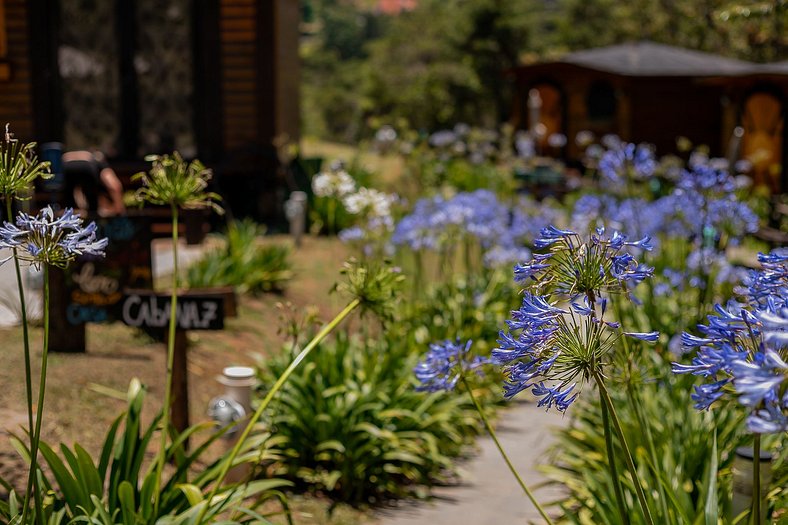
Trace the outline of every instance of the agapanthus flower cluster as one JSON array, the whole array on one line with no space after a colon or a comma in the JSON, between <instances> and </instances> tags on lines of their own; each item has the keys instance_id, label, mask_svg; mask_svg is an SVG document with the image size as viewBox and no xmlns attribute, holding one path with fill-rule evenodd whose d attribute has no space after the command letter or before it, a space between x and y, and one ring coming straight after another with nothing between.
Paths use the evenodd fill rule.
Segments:
<instances>
[{"instance_id":1,"label":"agapanthus flower cluster","mask_svg":"<svg viewBox=\"0 0 788 525\"><path fill-rule=\"evenodd\" d=\"M562 230L550 225L533 244L538 248L548 248L547 253L535 254L530 262L514 266L515 282L528 284L530 289L524 292L522 305L507 322L507 330L500 331L499 346L492 353L493 362L505 365L505 397L510 398L526 389L539 398L539 406L565 411L578 396L578 383L599 375L622 335L649 342L656 341L660 335L656 332L645 333L624 331L619 321L607 319L608 303L612 294L629 294L637 284L652 275L653 269L638 263L627 248L651 249L648 237L631 241L617 230L609 234L601 227L586 240L571 230Z\"/></svg>"},{"instance_id":2,"label":"agapanthus flower cluster","mask_svg":"<svg viewBox=\"0 0 788 525\"><path fill-rule=\"evenodd\" d=\"M340 165L332 166L329 171L320 173L315 176L312 181L312 188L315 195L319 197L332 197L340 199L356 191L356 183L352 176Z\"/></svg>"},{"instance_id":3,"label":"agapanthus flower cluster","mask_svg":"<svg viewBox=\"0 0 788 525\"><path fill-rule=\"evenodd\" d=\"M642 180L650 178L657 169L658 164L651 146L644 144L620 143L612 144L610 148L602 154L597 167L603 178L614 184L622 184L629 180Z\"/></svg>"},{"instance_id":4,"label":"agapanthus flower cluster","mask_svg":"<svg viewBox=\"0 0 788 525\"><path fill-rule=\"evenodd\" d=\"M36 144L32 143L24 144L13 138L7 123L4 134L0 138L0 196L7 199L14 198L22 198L29 190L34 183L39 177L47 179L52 177L49 162L39 162L35 154Z\"/></svg>"},{"instance_id":5,"label":"agapanthus flower cluster","mask_svg":"<svg viewBox=\"0 0 788 525\"><path fill-rule=\"evenodd\" d=\"M392 205L397 201L398 197L394 194L389 194L378 190L362 187L356 191L345 194L342 198L342 202L345 208L350 214L357 215L364 215L368 217L390 217Z\"/></svg>"},{"instance_id":6,"label":"agapanthus flower cluster","mask_svg":"<svg viewBox=\"0 0 788 525\"><path fill-rule=\"evenodd\" d=\"M714 163L714 159L701 160L697 159L690 164L690 169L682 170L672 195L676 212L686 224L687 230L697 236L711 231L717 236L725 234L731 242L735 243L744 235L758 230L758 217L745 203L740 201L734 193L737 188L736 180L725 168Z\"/></svg>"},{"instance_id":7,"label":"agapanthus flower cluster","mask_svg":"<svg viewBox=\"0 0 788 525\"><path fill-rule=\"evenodd\" d=\"M476 370L483 365L489 362L489 359L472 355L471 350L472 340L463 343L458 339L454 342L447 340L441 343L430 344L428 351L423 360L419 362L413 371L420 384L416 390L434 392L443 390L448 391L453 390L461 378L466 376L468 372Z\"/></svg>"},{"instance_id":8,"label":"agapanthus flower cluster","mask_svg":"<svg viewBox=\"0 0 788 525\"><path fill-rule=\"evenodd\" d=\"M412 213L402 219L397 225L392 240L397 245L406 244L415 250L424 248L435 249L440 247L442 243L453 242L452 235L457 232L466 232L478 240L484 246L490 246L498 239L504 236L508 227L509 215L507 207L501 204L493 192L486 190L478 190L474 192L461 192L449 199L434 197L430 199L422 199L417 202Z\"/></svg>"},{"instance_id":9,"label":"agapanthus flower cluster","mask_svg":"<svg viewBox=\"0 0 788 525\"><path fill-rule=\"evenodd\" d=\"M82 218L70 208L66 209L61 216L56 217L51 207L47 206L35 217L21 212L17 217L15 225L6 221L0 229L0 247L9 248L17 248L19 259L28 261L38 268L43 264L65 268L80 255L103 256L108 242L107 238L97 239L97 225L92 222L84 228Z\"/></svg>"},{"instance_id":10,"label":"agapanthus flower cluster","mask_svg":"<svg viewBox=\"0 0 788 525\"><path fill-rule=\"evenodd\" d=\"M722 399L732 398L748 410L747 428L754 433L775 433L788 431L788 310L788 251L776 251L766 255L759 254L762 269L751 274L745 282L744 302L731 301L724 307L717 304L714 315L708 316L708 325L698 325L699 336L685 332L681 335L684 348L698 349L690 364L673 363L673 372L679 374L691 374L703 377L708 382L695 387L692 395L696 408L703 410Z\"/></svg>"},{"instance_id":11,"label":"agapanthus flower cluster","mask_svg":"<svg viewBox=\"0 0 788 525\"><path fill-rule=\"evenodd\" d=\"M477 240L483 249L483 262L490 267L524 261L530 258L530 251L523 246L526 238L533 238L532 232L539 230L557 218L559 211L531 200L518 201L513 207L500 201L492 191L478 190L473 192L462 192L447 200L439 196L419 200L410 214L402 218L396 226L392 239L394 245L406 245L415 251L427 249L438 250L457 243L464 235Z\"/></svg>"}]
</instances>

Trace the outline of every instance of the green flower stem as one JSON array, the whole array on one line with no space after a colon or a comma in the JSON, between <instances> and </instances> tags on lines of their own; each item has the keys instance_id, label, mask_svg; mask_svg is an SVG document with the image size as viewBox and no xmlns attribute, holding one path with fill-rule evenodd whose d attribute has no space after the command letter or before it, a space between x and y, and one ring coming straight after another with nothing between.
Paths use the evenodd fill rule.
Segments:
<instances>
[{"instance_id":1,"label":"green flower stem","mask_svg":"<svg viewBox=\"0 0 788 525\"><path fill-rule=\"evenodd\" d=\"M31 461L27 487L26 502L29 501L29 493L33 491L36 510L36 520L44 525L43 507L38 488L37 475L37 457L40 439L46 387L48 354L49 332L49 268L47 264L43 264L44 275L43 288L43 343L37 405L35 421L35 428L32 434L30 455ZM25 524L27 505L24 506L21 524Z\"/></svg>"},{"instance_id":2,"label":"green flower stem","mask_svg":"<svg viewBox=\"0 0 788 525\"><path fill-rule=\"evenodd\" d=\"M282 387L293 372L304 359L356 308L360 305L361 301L357 298L352 301L331 321L323 327L295 358L274 384L248 422L244 430L239 437L229 456L224 459L222 468L211 491L207 497L203 506L194 523L200 525L205 517L211 502L216 495L234 461L252 430L276 394Z\"/></svg>"},{"instance_id":3,"label":"green flower stem","mask_svg":"<svg viewBox=\"0 0 788 525\"><path fill-rule=\"evenodd\" d=\"M333 197L329 197L328 204L328 211L327 216L328 223L327 227L328 231L328 236L331 237L335 235L336 223L336 219L337 209L336 204L335 197L331 196Z\"/></svg>"},{"instance_id":4,"label":"green flower stem","mask_svg":"<svg viewBox=\"0 0 788 525\"><path fill-rule=\"evenodd\" d=\"M631 452L625 437L618 417L607 389L601 376L598 372L594 372L593 375L599 389L603 402L607 407L615 430L624 451L624 457L629 471L632 477L637 497L647 525L655 525L645 497L637 472Z\"/></svg>"},{"instance_id":5,"label":"green flower stem","mask_svg":"<svg viewBox=\"0 0 788 525\"><path fill-rule=\"evenodd\" d=\"M156 467L156 480L153 492L154 504L154 516L158 516L159 497L163 467L166 460L166 451L167 439L171 417L172 377L173 371L175 339L177 323L177 300L178 278L178 207L172 204L172 236L173 266L169 327L164 401L162 411L161 436L159 452Z\"/></svg>"},{"instance_id":6,"label":"green flower stem","mask_svg":"<svg viewBox=\"0 0 788 525\"><path fill-rule=\"evenodd\" d=\"M614 492L619 513L623 525L629 525L630 521L624 500L617 468L615 458L613 443L613 438L610 426L609 415L607 407L601 394L600 389L600 398L603 426L606 448L608 459L608 464L613 483Z\"/></svg>"},{"instance_id":7,"label":"green flower stem","mask_svg":"<svg viewBox=\"0 0 788 525\"><path fill-rule=\"evenodd\" d=\"M494 430L484 412L478 400L474 395L470 386L464 376L461 376L462 381L476 409L480 416L487 431L492 439L505 462L522 489L548 525L553 525L552 521L541 506L521 477L501 445Z\"/></svg>"},{"instance_id":8,"label":"green flower stem","mask_svg":"<svg viewBox=\"0 0 788 525\"><path fill-rule=\"evenodd\" d=\"M656 451L655 442L651 431L651 427L646 420L642 410L642 406L639 395L636 389L632 386L631 381L627 383L628 396L634 413L647 441L649 454L651 455L651 461L656 469L659 464L659 458ZM667 496L661 483L657 483L657 488L660 498L660 503L662 508L663 516L668 516L667 500Z\"/></svg>"},{"instance_id":9,"label":"green flower stem","mask_svg":"<svg viewBox=\"0 0 788 525\"><path fill-rule=\"evenodd\" d=\"M33 427L34 423L33 412L32 383L32 373L29 340L29 332L25 294L22 280L21 269L16 246L12 250L17 281L18 293L20 301L22 330L23 330L23 342L25 373L25 378L26 398L28 421L28 428L30 432L31 448L32 450ZM6 197L6 208L8 220L10 223L12 215L12 199L10 195ZM29 505L30 487L25 495L23 511L23 522ZM37 475L33 479L33 484L32 488L36 496L40 501L40 496L37 489ZM41 505L39 501L37 507Z\"/></svg>"},{"instance_id":10,"label":"green flower stem","mask_svg":"<svg viewBox=\"0 0 788 525\"><path fill-rule=\"evenodd\" d=\"M752 506L752 510L751 512L753 517L752 522L755 525L761 525L763 522L761 516L761 500L760 463L761 436L758 432L754 434L753 453L753 483Z\"/></svg>"}]
</instances>

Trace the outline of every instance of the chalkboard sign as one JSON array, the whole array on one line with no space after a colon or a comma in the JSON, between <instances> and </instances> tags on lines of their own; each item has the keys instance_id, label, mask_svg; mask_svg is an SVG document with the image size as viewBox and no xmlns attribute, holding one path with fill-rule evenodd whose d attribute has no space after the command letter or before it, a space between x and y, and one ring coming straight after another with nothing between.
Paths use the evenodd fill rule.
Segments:
<instances>
[{"instance_id":1,"label":"chalkboard sign","mask_svg":"<svg viewBox=\"0 0 788 525\"><path fill-rule=\"evenodd\" d=\"M177 328L181 330L220 330L224 328L225 304L225 298L226 292L216 293L187 292L178 295L176 307ZM121 314L121 319L124 324L135 327L159 329L168 327L171 309L169 293L149 290L127 290L122 303Z\"/></svg>"},{"instance_id":2,"label":"chalkboard sign","mask_svg":"<svg viewBox=\"0 0 788 525\"><path fill-rule=\"evenodd\" d=\"M150 288L152 284L151 259L151 237L149 221L143 218L119 216L108 218L98 218L96 222L98 229L98 238L107 237L109 241L104 258L84 257L76 261L66 273L64 281L67 292L67 303L65 309L66 320L72 325L83 324L89 322L104 322L118 320L120 316L120 310L124 288Z\"/></svg>"},{"instance_id":3,"label":"chalkboard sign","mask_svg":"<svg viewBox=\"0 0 788 525\"><path fill-rule=\"evenodd\" d=\"M96 221L98 238L106 237L109 241L106 251L106 257L82 256L65 271L53 268L50 275L51 293L51 309L50 328L52 332L51 350L65 352L85 352L85 324L91 322L108 322L120 319L124 288L128 287L141 288L152 288L151 238L151 218L139 216L121 216L105 218L90 216L85 221Z\"/></svg>"}]
</instances>

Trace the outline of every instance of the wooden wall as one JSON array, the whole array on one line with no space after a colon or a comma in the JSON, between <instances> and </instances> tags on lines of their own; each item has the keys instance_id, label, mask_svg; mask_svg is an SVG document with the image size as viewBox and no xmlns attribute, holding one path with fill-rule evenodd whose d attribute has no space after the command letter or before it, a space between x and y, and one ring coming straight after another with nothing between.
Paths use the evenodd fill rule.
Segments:
<instances>
[{"instance_id":1,"label":"wooden wall","mask_svg":"<svg viewBox=\"0 0 788 525\"><path fill-rule=\"evenodd\" d=\"M258 141L258 112L260 104L259 82L260 73L257 67L258 45L257 25L259 4L256 0L221 0L219 22L220 26L221 102L223 112L224 146L225 150L233 150Z\"/></svg>"},{"instance_id":2,"label":"wooden wall","mask_svg":"<svg viewBox=\"0 0 788 525\"><path fill-rule=\"evenodd\" d=\"M221 82L221 106L223 110L224 147L227 152L255 145L270 145L273 138L284 132L293 139L297 139L299 126L298 91L298 42L299 4L297 0L221 0L219 10Z\"/></svg>"},{"instance_id":3,"label":"wooden wall","mask_svg":"<svg viewBox=\"0 0 788 525\"><path fill-rule=\"evenodd\" d=\"M12 132L21 140L29 141L35 139L32 110L30 65L28 41L28 14L25 0L0 0L0 25L4 25L4 31L0 31L0 39L5 36L5 56L0 55L0 126L10 123ZM0 54L4 46L0 44Z\"/></svg>"}]
</instances>

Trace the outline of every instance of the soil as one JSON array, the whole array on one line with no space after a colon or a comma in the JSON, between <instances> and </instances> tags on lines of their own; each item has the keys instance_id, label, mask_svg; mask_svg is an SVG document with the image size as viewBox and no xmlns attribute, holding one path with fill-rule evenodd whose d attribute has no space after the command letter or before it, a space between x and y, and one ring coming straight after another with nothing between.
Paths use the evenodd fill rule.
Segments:
<instances>
[{"instance_id":1,"label":"soil","mask_svg":"<svg viewBox=\"0 0 788 525\"><path fill-rule=\"evenodd\" d=\"M78 354L51 353L49 359L42 439L52 445L79 443L95 457L99 451L109 425L125 407L125 393L132 378L138 378L148 390L143 414L149 420L160 408L164 393L166 346L137 330L118 323L87 325L87 352ZM335 239L307 237L301 247L292 251L294 277L283 294L268 294L239 297L238 317L226 319L224 331L193 331L189 333L188 374L191 424L208 420L206 410L210 399L222 393L224 387L216 381L225 366L265 364L265 357L281 349L286 337L277 333L282 311L280 303L292 303L295 315L303 315L309 307L316 307L322 320L327 320L343 306L342 298L328 292L338 278L342 262L350 253ZM0 367L0 476L20 487L27 478L27 463L16 453L9 438L11 433L24 437L27 424L21 326L0 330L0 345L3 363ZM32 327L30 340L33 358L33 378L38 378L43 332L40 327ZM325 505L310 500L302 505L310 510L304 512L300 523L329 523L315 517ZM264 242L290 243L287 237L267 237Z\"/></svg>"}]
</instances>

